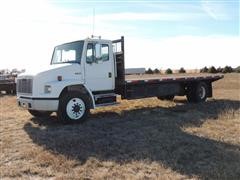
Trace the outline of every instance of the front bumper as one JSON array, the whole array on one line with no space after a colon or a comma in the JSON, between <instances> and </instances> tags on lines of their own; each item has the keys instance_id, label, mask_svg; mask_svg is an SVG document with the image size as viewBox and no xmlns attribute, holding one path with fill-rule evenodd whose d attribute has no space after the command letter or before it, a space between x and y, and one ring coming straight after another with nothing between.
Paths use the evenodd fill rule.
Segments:
<instances>
[{"instance_id":1,"label":"front bumper","mask_svg":"<svg viewBox=\"0 0 240 180\"><path fill-rule=\"evenodd\" d=\"M21 96L17 98L18 105L21 107L28 109L42 111L56 111L58 110L58 106L59 102L58 98L41 98L25 97L21 97Z\"/></svg>"}]
</instances>

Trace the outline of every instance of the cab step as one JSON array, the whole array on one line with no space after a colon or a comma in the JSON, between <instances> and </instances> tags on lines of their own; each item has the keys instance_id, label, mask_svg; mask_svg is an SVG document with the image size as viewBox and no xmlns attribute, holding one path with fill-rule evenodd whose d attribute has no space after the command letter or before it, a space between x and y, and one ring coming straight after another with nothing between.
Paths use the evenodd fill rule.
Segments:
<instances>
[{"instance_id":1,"label":"cab step","mask_svg":"<svg viewBox=\"0 0 240 180\"><path fill-rule=\"evenodd\" d=\"M106 103L100 104L96 104L96 107L100 107L109 106L115 106L121 104L119 102L116 102L112 103Z\"/></svg>"},{"instance_id":2,"label":"cab step","mask_svg":"<svg viewBox=\"0 0 240 180\"><path fill-rule=\"evenodd\" d=\"M110 102L110 104L112 103L116 103L117 95L118 94L112 93L109 93L105 94L98 94L94 95L94 98L96 106L101 105L108 105Z\"/></svg>"}]
</instances>

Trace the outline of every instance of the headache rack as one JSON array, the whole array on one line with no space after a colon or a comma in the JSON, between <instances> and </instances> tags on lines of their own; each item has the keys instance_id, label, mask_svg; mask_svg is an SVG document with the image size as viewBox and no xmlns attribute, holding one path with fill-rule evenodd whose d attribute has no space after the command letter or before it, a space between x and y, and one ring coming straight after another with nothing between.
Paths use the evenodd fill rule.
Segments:
<instances>
[{"instance_id":1,"label":"headache rack","mask_svg":"<svg viewBox=\"0 0 240 180\"><path fill-rule=\"evenodd\" d=\"M113 50L115 58L115 69L116 73L115 80L115 93L120 95L125 96L125 71L124 54L124 38L122 35L121 39L113 40L112 42L113 46Z\"/></svg>"}]
</instances>

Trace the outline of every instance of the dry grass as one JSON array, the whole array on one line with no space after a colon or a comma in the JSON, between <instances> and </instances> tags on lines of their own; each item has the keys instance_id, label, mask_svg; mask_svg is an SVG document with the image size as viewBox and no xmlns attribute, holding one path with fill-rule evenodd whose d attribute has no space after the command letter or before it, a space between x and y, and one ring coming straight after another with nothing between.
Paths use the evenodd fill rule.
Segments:
<instances>
[{"instance_id":1,"label":"dry grass","mask_svg":"<svg viewBox=\"0 0 240 180\"><path fill-rule=\"evenodd\" d=\"M19 109L16 105L16 97L12 96L0 97L0 145L1 149L0 160L0 178L14 178L29 179L33 178L80 179L196 179L240 179L240 87L239 74L230 74L214 84L214 98L205 103L199 104L187 104L185 98L176 98L174 102L160 101L154 98L132 101L122 101L120 106L103 108L94 110L86 123L79 125L62 125L56 121L57 117L53 116L49 119L37 119L32 117L24 110Z\"/></svg>"}]
</instances>

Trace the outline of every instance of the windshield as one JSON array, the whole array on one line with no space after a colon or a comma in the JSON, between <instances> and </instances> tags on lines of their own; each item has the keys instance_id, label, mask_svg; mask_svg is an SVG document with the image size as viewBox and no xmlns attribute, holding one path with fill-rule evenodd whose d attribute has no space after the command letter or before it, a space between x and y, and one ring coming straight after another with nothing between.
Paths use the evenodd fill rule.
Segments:
<instances>
[{"instance_id":1,"label":"windshield","mask_svg":"<svg viewBox=\"0 0 240 180\"><path fill-rule=\"evenodd\" d=\"M68 63L80 63L82 54L83 47L84 41L77 41L75 42L67 43L62 45L56 46L53 53L51 64Z\"/></svg>"}]
</instances>

